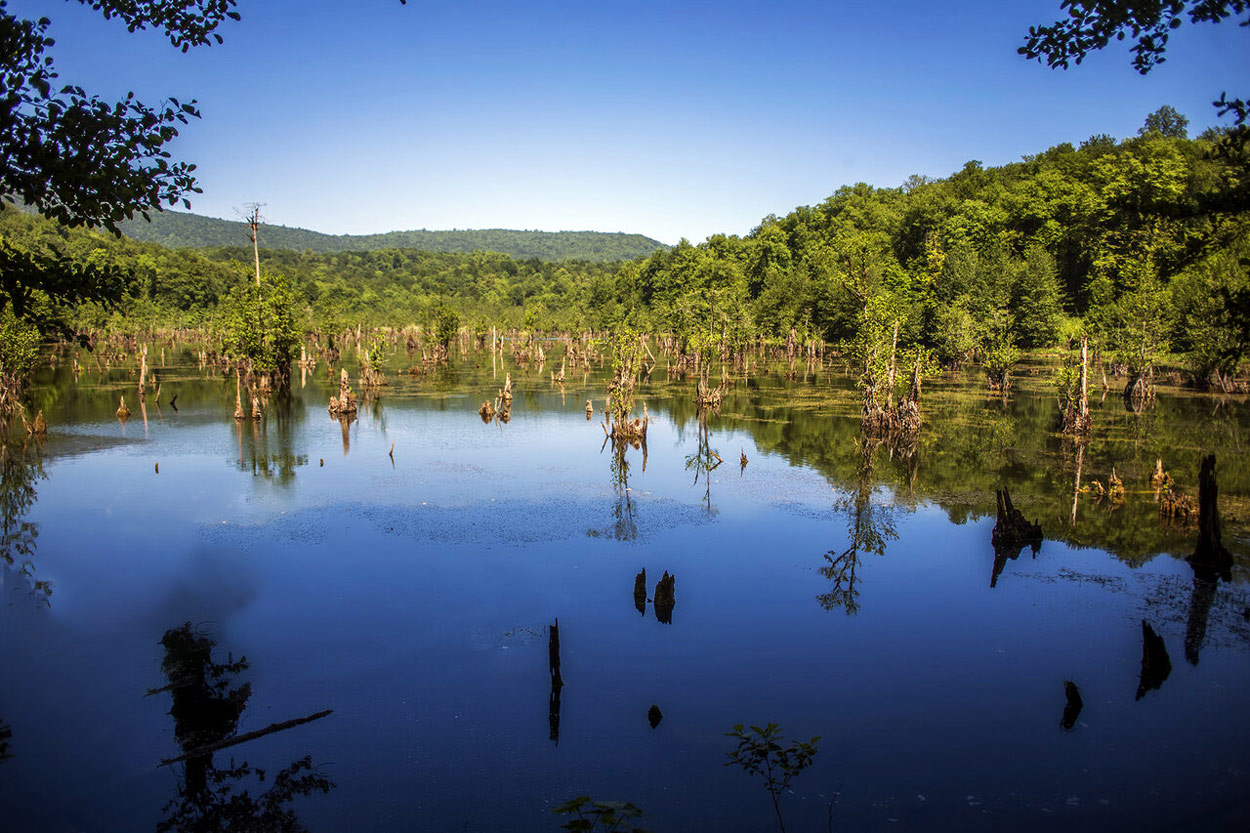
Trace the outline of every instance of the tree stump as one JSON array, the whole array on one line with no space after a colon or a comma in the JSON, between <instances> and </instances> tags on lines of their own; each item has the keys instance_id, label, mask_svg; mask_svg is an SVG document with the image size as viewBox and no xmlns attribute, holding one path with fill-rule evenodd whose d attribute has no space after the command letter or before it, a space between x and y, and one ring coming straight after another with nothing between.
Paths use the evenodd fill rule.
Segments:
<instances>
[{"instance_id":1,"label":"tree stump","mask_svg":"<svg viewBox=\"0 0 1250 833\"><path fill-rule=\"evenodd\" d=\"M123 420L127 419L131 413L124 400L124 396L119 397L119 406L115 412L116 417Z\"/></svg>"},{"instance_id":2,"label":"tree stump","mask_svg":"<svg viewBox=\"0 0 1250 833\"><path fill-rule=\"evenodd\" d=\"M645 615L647 597L646 590L646 572L645 567L635 576L633 593L634 605L641 615Z\"/></svg>"},{"instance_id":3,"label":"tree stump","mask_svg":"<svg viewBox=\"0 0 1250 833\"><path fill-rule=\"evenodd\" d=\"M1218 505L1218 487L1215 470L1217 458L1212 454L1202 460L1199 476L1198 515L1199 532L1196 551L1187 559L1196 572L1201 572L1230 580L1233 562L1232 554L1222 545L1221 531Z\"/></svg>"},{"instance_id":4,"label":"tree stump","mask_svg":"<svg viewBox=\"0 0 1250 833\"><path fill-rule=\"evenodd\" d=\"M657 620L664 624L672 624L672 613L675 606L675 577L665 571L661 579L656 585L653 602Z\"/></svg>"},{"instance_id":5,"label":"tree stump","mask_svg":"<svg viewBox=\"0 0 1250 833\"><path fill-rule=\"evenodd\" d=\"M1013 504L1008 489L996 490L997 512L997 521L992 533L992 543L996 550L1018 549L1027 544L1040 544L1043 537L1040 523L1029 522Z\"/></svg>"}]
</instances>

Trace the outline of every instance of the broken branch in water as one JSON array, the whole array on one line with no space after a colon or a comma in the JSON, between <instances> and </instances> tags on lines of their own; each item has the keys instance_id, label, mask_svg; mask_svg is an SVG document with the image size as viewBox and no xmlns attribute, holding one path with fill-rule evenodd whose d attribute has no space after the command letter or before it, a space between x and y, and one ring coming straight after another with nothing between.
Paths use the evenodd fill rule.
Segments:
<instances>
[{"instance_id":1,"label":"broken branch in water","mask_svg":"<svg viewBox=\"0 0 1250 833\"><path fill-rule=\"evenodd\" d=\"M333 713L333 710L326 710L304 717L273 724L265 728L240 735L235 735L190 751L174 758L162 760L157 766L166 766L211 754L217 751L250 741L267 735L286 730L321 719Z\"/></svg>"}]
</instances>

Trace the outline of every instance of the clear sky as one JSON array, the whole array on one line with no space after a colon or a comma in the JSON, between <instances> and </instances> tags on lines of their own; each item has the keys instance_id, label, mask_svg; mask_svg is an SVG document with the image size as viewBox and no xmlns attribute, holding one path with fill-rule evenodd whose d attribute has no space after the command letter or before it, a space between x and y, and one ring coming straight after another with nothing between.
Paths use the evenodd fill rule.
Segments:
<instances>
[{"instance_id":1,"label":"clear sky","mask_svg":"<svg viewBox=\"0 0 1250 833\"><path fill-rule=\"evenodd\" d=\"M668 243L719 233L746 234L766 215L818 203L844 183L898 186L911 174L945 177L973 158L993 166L1094 134L1134 135L1148 112L1169 103L1191 119L1191 136L1217 121L1211 103L1223 89L1244 97L1250 73L1250 31L1231 22L1184 27L1174 32L1165 63L1143 78L1131 68L1128 44L1114 44L1070 71L1053 70L1015 54L1030 25L1059 19L1059 0L1001 0L862 2L442 2L381 0L239 0L242 21L220 28L225 44L180 53L157 32L133 33L72 0L9 0L11 13L50 17L61 80L111 98L133 90L150 105L168 96L198 99L203 116L186 127L172 148L177 158L197 163L202 193L191 198L194 212L232 219L246 202L261 202L267 221L332 233L368 233L402 229L505 228L638 232Z\"/></svg>"}]
</instances>

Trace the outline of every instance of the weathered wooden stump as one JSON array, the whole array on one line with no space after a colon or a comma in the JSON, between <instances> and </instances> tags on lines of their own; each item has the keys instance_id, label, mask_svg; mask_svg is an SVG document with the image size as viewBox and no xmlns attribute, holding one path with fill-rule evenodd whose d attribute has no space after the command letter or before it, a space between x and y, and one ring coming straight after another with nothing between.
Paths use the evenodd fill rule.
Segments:
<instances>
[{"instance_id":1,"label":"weathered wooden stump","mask_svg":"<svg viewBox=\"0 0 1250 833\"><path fill-rule=\"evenodd\" d=\"M1232 555L1222 544L1221 528L1218 506L1218 487L1215 470L1216 459L1213 453L1202 460L1199 473L1198 520L1199 534L1195 552L1188 559L1196 574L1230 580L1233 561Z\"/></svg>"}]
</instances>

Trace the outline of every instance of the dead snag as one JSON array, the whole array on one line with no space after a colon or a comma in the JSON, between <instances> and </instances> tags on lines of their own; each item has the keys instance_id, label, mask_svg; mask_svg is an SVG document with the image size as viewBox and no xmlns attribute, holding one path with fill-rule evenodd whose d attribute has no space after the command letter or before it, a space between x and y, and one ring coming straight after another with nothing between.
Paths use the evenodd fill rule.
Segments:
<instances>
[{"instance_id":1,"label":"dead snag","mask_svg":"<svg viewBox=\"0 0 1250 833\"><path fill-rule=\"evenodd\" d=\"M124 400L124 396L120 396L119 406L115 412L116 417L122 420L127 419L131 413Z\"/></svg>"},{"instance_id":2,"label":"dead snag","mask_svg":"<svg viewBox=\"0 0 1250 833\"><path fill-rule=\"evenodd\" d=\"M672 624L672 613L675 606L675 577L665 571L656 586L654 594L653 603L657 619L662 624Z\"/></svg>"},{"instance_id":3,"label":"dead snag","mask_svg":"<svg viewBox=\"0 0 1250 833\"><path fill-rule=\"evenodd\" d=\"M1216 464L1215 454L1210 454L1202 460L1199 476L1198 517L1199 534L1196 551L1187 559L1196 572L1212 573L1227 580L1231 577L1232 556L1222 543L1218 503L1218 487L1215 470Z\"/></svg>"},{"instance_id":4,"label":"dead snag","mask_svg":"<svg viewBox=\"0 0 1250 833\"><path fill-rule=\"evenodd\" d=\"M1040 524L1028 521L1013 504L1008 489L996 490L997 512L997 521L992 533L992 543L996 550L1013 548L1018 549L1029 544L1040 545L1043 536Z\"/></svg>"},{"instance_id":5,"label":"dead snag","mask_svg":"<svg viewBox=\"0 0 1250 833\"><path fill-rule=\"evenodd\" d=\"M358 410L357 398L350 388L347 371L343 367L340 377L340 391L338 396L331 396L328 412L333 416L348 417L354 416Z\"/></svg>"},{"instance_id":6,"label":"dead snag","mask_svg":"<svg viewBox=\"0 0 1250 833\"><path fill-rule=\"evenodd\" d=\"M641 615L645 615L647 597L646 590L646 572L645 567L635 576L633 593L634 605Z\"/></svg>"}]
</instances>

